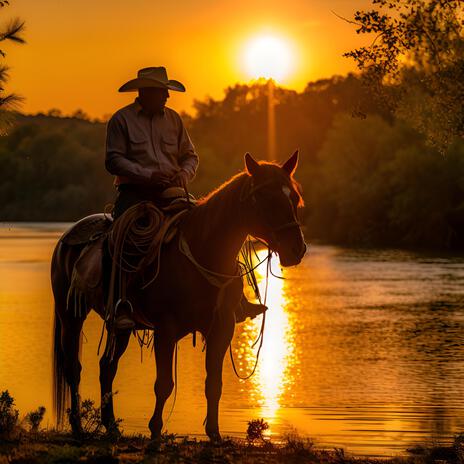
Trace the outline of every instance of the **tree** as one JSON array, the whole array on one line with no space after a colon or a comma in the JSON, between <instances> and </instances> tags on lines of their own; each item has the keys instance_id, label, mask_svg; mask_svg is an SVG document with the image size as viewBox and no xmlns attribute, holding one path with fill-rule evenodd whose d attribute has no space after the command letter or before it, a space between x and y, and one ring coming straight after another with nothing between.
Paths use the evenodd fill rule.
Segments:
<instances>
[{"instance_id":1,"label":"tree","mask_svg":"<svg viewBox=\"0 0 464 464\"><path fill-rule=\"evenodd\" d=\"M374 8L368 11L356 11L352 23L356 25L358 34L371 34L375 36L370 46L356 49L344 55L353 58L372 90L400 117L407 119L410 124L424 134L429 141L444 153L455 137L464 137L464 109L462 103L464 99L464 0L372 0Z\"/></svg>"},{"instance_id":2,"label":"tree","mask_svg":"<svg viewBox=\"0 0 464 464\"><path fill-rule=\"evenodd\" d=\"M0 63L0 132L6 128L11 121L11 110L18 108L19 105L23 98L18 95L13 93L6 93L4 87L9 78L9 68L4 63ZM6 57L6 53L3 48L3 42L12 42L22 44L26 42L22 36L24 29L24 22L18 18L13 18L5 25L0 30L0 57L4 59ZM0 0L0 8L3 8L9 5L9 0Z\"/></svg>"}]
</instances>

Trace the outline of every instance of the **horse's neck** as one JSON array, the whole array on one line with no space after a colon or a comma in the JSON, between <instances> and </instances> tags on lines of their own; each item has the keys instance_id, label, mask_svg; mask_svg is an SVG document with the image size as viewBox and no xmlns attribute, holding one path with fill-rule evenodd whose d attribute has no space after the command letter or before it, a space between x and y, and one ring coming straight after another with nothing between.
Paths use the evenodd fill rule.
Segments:
<instances>
[{"instance_id":1,"label":"horse's neck","mask_svg":"<svg viewBox=\"0 0 464 464\"><path fill-rule=\"evenodd\" d=\"M246 220L240 198L243 186L246 181L246 177L239 177L217 192L206 201L195 208L184 232L193 254L202 265L218 272L230 274L236 270L236 258L247 235Z\"/></svg>"}]
</instances>

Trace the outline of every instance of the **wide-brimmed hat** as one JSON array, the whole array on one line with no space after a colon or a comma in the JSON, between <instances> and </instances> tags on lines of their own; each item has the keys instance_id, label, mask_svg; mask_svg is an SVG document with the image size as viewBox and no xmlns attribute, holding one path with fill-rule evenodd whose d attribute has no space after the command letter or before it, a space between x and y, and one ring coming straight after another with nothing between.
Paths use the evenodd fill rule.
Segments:
<instances>
[{"instance_id":1,"label":"wide-brimmed hat","mask_svg":"<svg viewBox=\"0 0 464 464\"><path fill-rule=\"evenodd\" d=\"M135 78L127 82L119 88L119 92L124 92L135 91L141 88L153 87L164 88L175 91L185 92L185 88L183 84L178 81L168 79L166 69L163 67L147 67L138 71L136 80Z\"/></svg>"}]
</instances>

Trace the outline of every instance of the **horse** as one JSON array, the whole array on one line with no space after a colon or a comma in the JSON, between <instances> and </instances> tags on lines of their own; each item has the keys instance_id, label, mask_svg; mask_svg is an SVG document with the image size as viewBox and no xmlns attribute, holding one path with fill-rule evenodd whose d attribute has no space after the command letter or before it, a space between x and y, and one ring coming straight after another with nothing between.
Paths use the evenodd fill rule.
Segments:
<instances>
[{"instance_id":1,"label":"horse","mask_svg":"<svg viewBox=\"0 0 464 464\"><path fill-rule=\"evenodd\" d=\"M222 390L222 370L224 357L232 339L236 322L235 310L240 303L243 290L242 278L237 274L237 257L248 234L260 239L279 255L281 265L285 267L299 264L306 251L306 245L297 217L297 209L303 200L293 176L298 163L298 150L284 163L256 162L248 152L245 156L245 169L202 199L183 216L176 237L161 248L161 265L157 278L145 288L128 290L128 299L155 331L153 343L156 363L155 408L149 424L152 440L160 440L163 424L162 415L164 406L174 387L172 368L176 343L189 333L198 332L204 337L206 349L206 369L205 392L207 400L206 434L212 441L221 439L218 420L219 403ZM82 248L68 245L60 239L54 251L51 268L52 288L55 302L53 354L53 382L54 406L58 426L63 423L65 410L70 400L71 406L68 416L73 435L80 436L83 432L80 419L79 387L81 370L80 355L81 330L87 315L92 309L105 318L105 306L103 299L89 304L82 312L73 310L73 301L66 301L74 265ZM112 386L120 358L126 350L132 332L114 333L112 351L106 350L100 360L101 420L108 432L117 428L113 409ZM146 329L147 325L137 324L136 329ZM223 283L213 286L213 277Z\"/></svg>"}]
</instances>

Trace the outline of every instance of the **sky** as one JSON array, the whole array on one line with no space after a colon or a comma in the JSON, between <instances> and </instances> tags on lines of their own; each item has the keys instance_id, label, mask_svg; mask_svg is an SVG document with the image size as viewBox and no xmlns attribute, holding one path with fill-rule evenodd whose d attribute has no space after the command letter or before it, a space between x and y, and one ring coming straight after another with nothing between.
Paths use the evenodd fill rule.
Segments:
<instances>
[{"instance_id":1,"label":"sky","mask_svg":"<svg viewBox=\"0 0 464 464\"><path fill-rule=\"evenodd\" d=\"M10 0L11 6L1 10L3 22L16 15L26 21L26 45L5 45L6 62L11 68L11 80L7 88L26 97L22 109L26 113L45 112L53 108L60 109L65 115L81 109L92 117L105 117L133 100L136 94L116 92L120 85L135 77L138 69L148 66L166 66L170 78L180 80L188 88L185 94L172 92L168 105L180 111L192 111L192 102L210 97L218 99L223 97L225 88L238 82L249 82L252 78L245 57L253 39L264 35L282 38L293 56L291 68L278 84L301 92L309 81L355 70L352 61L342 56L344 52L367 43L367 39L356 34L354 26L338 18L334 13L351 19L355 10L368 8L370 0L178 0L171 2L150 0Z\"/></svg>"}]
</instances>

